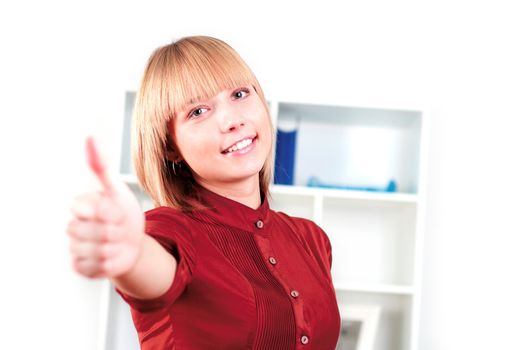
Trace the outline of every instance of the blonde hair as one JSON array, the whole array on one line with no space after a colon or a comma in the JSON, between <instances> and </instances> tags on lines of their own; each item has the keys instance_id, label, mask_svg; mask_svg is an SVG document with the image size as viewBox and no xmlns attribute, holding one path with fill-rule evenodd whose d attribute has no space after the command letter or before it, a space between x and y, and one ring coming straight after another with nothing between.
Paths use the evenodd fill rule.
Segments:
<instances>
[{"instance_id":1,"label":"blonde hair","mask_svg":"<svg viewBox=\"0 0 527 350\"><path fill-rule=\"evenodd\" d=\"M269 109L262 90L254 74L237 52L224 42L215 38L203 36L195 36L184 38L155 50L149 58L136 99L132 132L132 155L138 180L141 187L151 198L156 206L165 206L177 208L185 211L192 210L199 206L197 195L197 184L186 162L181 162L181 169L176 165L177 173L173 169L174 163L167 158L167 152L174 151L175 140L171 140L168 130L169 121L176 116L176 112L193 100L208 99L225 89L245 85L252 85L266 109L269 121L271 123ZM271 149L259 174L260 190L265 196L269 196L269 185L271 177L272 153Z\"/></svg>"}]
</instances>

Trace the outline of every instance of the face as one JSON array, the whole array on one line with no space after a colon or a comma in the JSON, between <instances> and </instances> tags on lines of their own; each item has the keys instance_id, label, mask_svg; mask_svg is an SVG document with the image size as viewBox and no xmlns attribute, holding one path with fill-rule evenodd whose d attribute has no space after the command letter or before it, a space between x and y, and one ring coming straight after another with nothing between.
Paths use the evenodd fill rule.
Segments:
<instances>
[{"instance_id":1,"label":"face","mask_svg":"<svg viewBox=\"0 0 527 350\"><path fill-rule=\"evenodd\" d=\"M206 187L221 187L258 181L259 172L262 168L271 148L271 125L265 106L251 85L223 90L215 96L207 100L193 102L177 112L177 116L170 123L169 130L173 140L175 140L179 155L191 168L197 182Z\"/></svg>"}]
</instances>

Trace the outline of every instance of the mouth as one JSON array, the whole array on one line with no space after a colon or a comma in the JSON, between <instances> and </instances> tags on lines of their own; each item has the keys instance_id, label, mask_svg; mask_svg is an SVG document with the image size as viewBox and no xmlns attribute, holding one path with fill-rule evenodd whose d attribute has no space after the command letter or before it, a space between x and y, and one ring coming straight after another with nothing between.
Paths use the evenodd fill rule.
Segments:
<instances>
[{"instance_id":1,"label":"mouth","mask_svg":"<svg viewBox=\"0 0 527 350\"><path fill-rule=\"evenodd\" d=\"M257 138L257 135L253 136L246 137L236 142L221 152L223 154L242 154L248 152L252 147Z\"/></svg>"}]
</instances>

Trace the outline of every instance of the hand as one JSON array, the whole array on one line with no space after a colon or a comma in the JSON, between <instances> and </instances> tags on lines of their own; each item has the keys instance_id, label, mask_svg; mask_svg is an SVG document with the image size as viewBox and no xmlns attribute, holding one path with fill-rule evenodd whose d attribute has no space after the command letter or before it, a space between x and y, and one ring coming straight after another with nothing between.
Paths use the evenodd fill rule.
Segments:
<instances>
[{"instance_id":1,"label":"hand","mask_svg":"<svg viewBox=\"0 0 527 350\"><path fill-rule=\"evenodd\" d=\"M139 258L144 237L144 216L139 204L133 193L124 183L112 181L107 173L107 169L98 152L93 139L89 137L86 141L86 150L87 160L91 169L98 179L102 186L102 191L82 195L76 198L72 205L73 217L68 224L67 231L70 238L70 246L73 268L82 275L92 278L105 277L111 278L119 276L132 270Z\"/></svg>"}]
</instances>

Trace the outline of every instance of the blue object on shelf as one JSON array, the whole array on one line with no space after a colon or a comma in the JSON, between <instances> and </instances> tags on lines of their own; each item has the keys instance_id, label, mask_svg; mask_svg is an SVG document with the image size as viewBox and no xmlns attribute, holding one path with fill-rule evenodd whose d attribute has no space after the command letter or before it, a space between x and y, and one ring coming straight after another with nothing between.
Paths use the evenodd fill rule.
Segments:
<instances>
[{"instance_id":1,"label":"blue object on shelf","mask_svg":"<svg viewBox=\"0 0 527 350\"><path fill-rule=\"evenodd\" d=\"M295 154L296 144L297 130L285 131L278 129L277 132L275 165L274 184L292 185L294 178L294 172Z\"/></svg>"},{"instance_id":2,"label":"blue object on shelf","mask_svg":"<svg viewBox=\"0 0 527 350\"><path fill-rule=\"evenodd\" d=\"M382 188L383 187L356 186L344 185L326 184L321 182L317 178L313 176L309 178L307 185L309 187L314 187L335 189L356 190L368 191L375 192L397 192L397 185L395 180L391 179L386 187Z\"/></svg>"}]
</instances>

